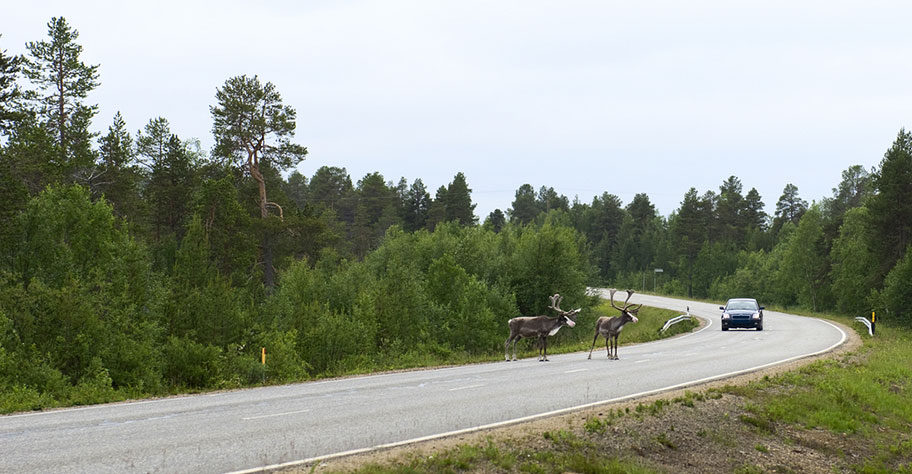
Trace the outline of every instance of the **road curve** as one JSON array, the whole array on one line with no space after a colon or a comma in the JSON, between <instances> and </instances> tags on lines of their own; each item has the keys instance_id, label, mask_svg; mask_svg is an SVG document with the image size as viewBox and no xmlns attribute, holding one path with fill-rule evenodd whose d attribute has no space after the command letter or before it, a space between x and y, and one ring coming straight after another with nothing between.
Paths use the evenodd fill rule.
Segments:
<instances>
[{"instance_id":1,"label":"road curve","mask_svg":"<svg viewBox=\"0 0 912 474\"><path fill-rule=\"evenodd\" d=\"M766 311L764 331L742 330L720 331L720 312L717 305L635 294L631 302L683 311L689 305L691 313L707 320L709 324L695 332L667 340L621 347L619 361L606 360L604 346L587 361L585 353L554 355L547 364L534 359L375 375L217 393L2 416L0 420L0 472L61 473L183 472L196 473L257 472L264 468L298 464L335 456L547 416L607 402L628 399L740 374L831 350L846 340L844 331L822 320Z\"/></svg>"}]
</instances>

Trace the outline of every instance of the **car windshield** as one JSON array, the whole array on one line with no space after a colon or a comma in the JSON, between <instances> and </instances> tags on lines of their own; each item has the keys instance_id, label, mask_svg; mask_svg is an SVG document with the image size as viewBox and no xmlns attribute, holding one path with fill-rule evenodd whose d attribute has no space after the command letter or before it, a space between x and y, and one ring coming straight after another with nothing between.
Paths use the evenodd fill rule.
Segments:
<instances>
[{"instance_id":1,"label":"car windshield","mask_svg":"<svg viewBox=\"0 0 912 474\"><path fill-rule=\"evenodd\" d=\"M750 301L733 301L729 302L726 309L729 310L751 310L755 311L759 308L756 302Z\"/></svg>"}]
</instances>

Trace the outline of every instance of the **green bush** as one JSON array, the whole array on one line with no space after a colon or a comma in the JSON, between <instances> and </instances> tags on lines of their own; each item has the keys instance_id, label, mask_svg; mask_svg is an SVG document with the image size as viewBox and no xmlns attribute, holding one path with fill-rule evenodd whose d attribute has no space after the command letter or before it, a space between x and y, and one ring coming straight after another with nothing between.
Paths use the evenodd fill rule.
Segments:
<instances>
[{"instance_id":1,"label":"green bush","mask_svg":"<svg viewBox=\"0 0 912 474\"><path fill-rule=\"evenodd\" d=\"M163 375L170 385L177 387L203 388L215 386L219 372L219 362L221 351L216 347L206 344L202 344L186 338L171 336L167 341L162 350L163 358Z\"/></svg>"}]
</instances>

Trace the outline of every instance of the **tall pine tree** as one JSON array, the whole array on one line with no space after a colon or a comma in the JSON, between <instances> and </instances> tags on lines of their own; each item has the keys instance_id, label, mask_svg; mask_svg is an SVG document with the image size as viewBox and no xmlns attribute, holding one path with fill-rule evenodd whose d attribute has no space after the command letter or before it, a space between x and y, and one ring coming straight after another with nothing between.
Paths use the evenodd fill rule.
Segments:
<instances>
[{"instance_id":1,"label":"tall pine tree","mask_svg":"<svg viewBox=\"0 0 912 474\"><path fill-rule=\"evenodd\" d=\"M262 85L257 76L249 77L243 75L230 78L216 93L217 105L209 107L213 118L213 132L216 142L213 155L237 163L257 183L259 215L264 220L270 216L270 209L277 211L281 219L283 209L276 203L268 200L265 173L267 168L278 171L283 171L296 165L305 158L307 151L306 147L290 142L295 133L297 112L293 107L283 104L282 97L270 81ZM273 266L273 248L271 231L264 229L262 245L265 287L272 289L275 284L275 270Z\"/></svg>"},{"instance_id":2,"label":"tall pine tree","mask_svg":"<svg viewBox=\"0 0 912 474\"><path fill-rule=\"evenodd\" d=\"M94 158L91 142L93 135L89 130L90 123L99 106L86 104L87 95L100 85L98 81L98 65L87 65L81 60L82 46L76 43L79 33L68 24L64 18L55 18L47 24L49 40L27 43L28 55L25 59L23 70L25 74L38 89L28 93L41 124L55 140L57 160L62 167L64 175L89 183L95 178L93 167Z\"/></svg>"}]
</instances>

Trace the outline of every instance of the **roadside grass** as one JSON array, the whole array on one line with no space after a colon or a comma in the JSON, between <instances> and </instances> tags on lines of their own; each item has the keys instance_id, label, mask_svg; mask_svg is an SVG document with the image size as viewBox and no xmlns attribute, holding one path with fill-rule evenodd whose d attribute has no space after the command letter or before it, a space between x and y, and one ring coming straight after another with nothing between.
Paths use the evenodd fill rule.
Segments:
<instances>
[{"instance_id":1,"label":"roadside grass","mask_svg":"<svg viewBox=\"0 0 912 474\"><path fill-rule=\"evenodd\" d=\"M726 387L724 391L745 397L749 402L744 406L750 415L743 416L743 422L756 428L773 432L778 424L796 425L806 430L823 429L851 439L873 450L877 454L854 467L860 473L912 472L912 330L904 328L879 327L875 338L864 335L865 343L857 352L834 359L817 361L796 371L786 373L742 387Z\"/></svg>"},{"instance_id":2,"label":"roadside grass","mask_svg":"<svg viewBox=\"0 0 912 474\"><path fill-rule=\"evenodd\" d=\"M506 446L489 438L483 443L472 445L463 445L441 452L429 455L414 453L394 463L368 464L356 470L357 474L399 474L432 473L453 474L463 472L513 472L537 474L572 472L598 474L652 474L658 472L634 460L607 456L600 452L598 445L566 430L544 431L541 438L542 445L534 449L517 446Z\"/></svg>"}]
</instances>

